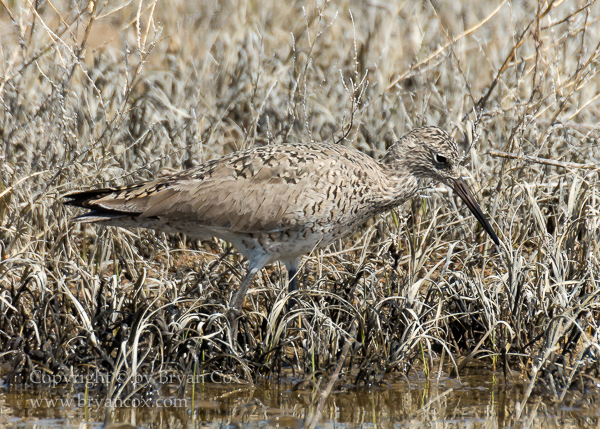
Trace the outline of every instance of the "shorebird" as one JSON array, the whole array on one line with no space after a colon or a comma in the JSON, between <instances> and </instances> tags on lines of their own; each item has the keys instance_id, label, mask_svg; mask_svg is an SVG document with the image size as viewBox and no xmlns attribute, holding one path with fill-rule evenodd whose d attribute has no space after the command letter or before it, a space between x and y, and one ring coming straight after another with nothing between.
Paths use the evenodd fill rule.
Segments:
<instances>
[{"instance_id":1,"label":"shorebird","mask_svg":"<svg viewBox=\"0 0 600 429\"><path fill-rule=\"evenodd\" d=\"M462 177L458 149L455 140L439 127L428 126L412 130L391 146L383 158L378 161L359 151L339 145L321 143L270 145L236 152L173 175L123 187L80 191L65 196L67 204L92 210L72 220L79 222L131 228L150 228L170 233L184 233L193 238L204 240L216 237L231 243L249 262L248 271L229 303L228 316L234 336L245 295L256 273L265 265L278 260L286 265L290 293L297 289L297 271L301 256L347 235L373 216L398 206L415 194L424 180L432 179L450 186L461 197L496 245L500 242Z\"/></svg>"}]
</instances>

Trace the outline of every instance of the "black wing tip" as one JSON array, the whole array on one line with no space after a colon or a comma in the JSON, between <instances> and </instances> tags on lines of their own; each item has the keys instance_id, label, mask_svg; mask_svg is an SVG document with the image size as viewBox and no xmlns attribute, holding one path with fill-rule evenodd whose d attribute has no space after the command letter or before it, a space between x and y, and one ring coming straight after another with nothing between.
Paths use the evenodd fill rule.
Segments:
<instances>
[{"instance_id":1,"label":"black wing tip","mask_svg":"<svg viewBox=\"0 0 600 429\"><path fill-rule=\"evenodd\" d=\"M107 188L103 188L105 189L100 189L83 191L79 191L67 194L61 197L63 204L78 207L86 208L90 208L89 202L105 196L110 193L117 191L117 189Z\"/></svg>"},{"instance_id":2,"label":"black wing tip","mask_svg":"<svg viewBox=\"0 0 600 429\"><path fill-rule=\"evenodd\" d=\"M98 201L107 196L116 192L120 192L128 188L105 188L101 189L74 192L61 196L62 204L91 210L72 219L73 222L88 223L100 222L113 220L117 218L136 216L140 215L141 213L126 211L104 207Z\"/></svg>"}]
</instances>

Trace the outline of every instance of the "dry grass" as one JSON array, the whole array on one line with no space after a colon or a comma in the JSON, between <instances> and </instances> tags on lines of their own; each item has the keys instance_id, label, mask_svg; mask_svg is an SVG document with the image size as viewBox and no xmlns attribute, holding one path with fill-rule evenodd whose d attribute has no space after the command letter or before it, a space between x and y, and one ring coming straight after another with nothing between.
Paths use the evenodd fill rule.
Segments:
<instances>
[{"instance_id":1,"label":"dry grass","mask_svg":"<svg viewBox=\"0 0 600 429\"><path fill-rule=\"evenodd\" d=\"M489 364L489 369L526 377L530 382L523 403L534 388L561 402L567 392L581 396L598 383L600 277L599 196L600 7L593 1L501 2L307 2L152 2L20 2L0 1L1 68L0 79L0 353L9 368L7 384L31 383L31 373L69 374L93 370L151 377L147 383L112 383L108 395L121 397L154 389L160 373L195 374L223 371L251 383L290 374L309 381L320 371L331 373L344 344L354 340L343 371L355 383L376 383L392 372L435 378L444 373L458 374L473 358ZM349 239L306 257L300 273L300 307L286 315L285 272L279 265L260 272L247 299L240 337L241 352L235 357L227 343L225 307L244 270L244 261L220 241L207 245L151 231L74 226L68 222L75 212L60 204L60 196L75 188L123 184L178 170L241 148L290 141L337 141L354 146L378 158L402 133L424 124L437 124L465 143L470 183L504 243L496 250L462 204L440 187L426 189L407 206L373 220ZM356 339L348 336L356 322Z\"/></svg>"}]
</instances>

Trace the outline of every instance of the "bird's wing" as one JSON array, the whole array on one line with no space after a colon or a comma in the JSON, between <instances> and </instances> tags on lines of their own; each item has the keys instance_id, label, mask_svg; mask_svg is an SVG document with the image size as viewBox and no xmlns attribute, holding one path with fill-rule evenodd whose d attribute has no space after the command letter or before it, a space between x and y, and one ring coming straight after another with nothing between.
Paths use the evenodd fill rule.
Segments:
<instances>
[{"instance_id":1,"label":"bird's wing","mask_svg":"<svg viewBox=\"0 0 600 429\"><path fill-rule=\"evenodd\" d=\"M70 204L91 209L96 213L112 216L135 216L140 219L151 218L174 222L194 223L199 226L227 229L232 232L251 233L297 229L317 219L326 219L335 213L335 200L344 180L343 176L351 173L346 167L352 164L348 159L339 156L339 150L335 148L327 150L320 146L286 146L263 149L260 153L246 151L221 159L214 160L199 167L179 174L123 189L91 191L67 196Z\"/></svg>"}]
</instances>

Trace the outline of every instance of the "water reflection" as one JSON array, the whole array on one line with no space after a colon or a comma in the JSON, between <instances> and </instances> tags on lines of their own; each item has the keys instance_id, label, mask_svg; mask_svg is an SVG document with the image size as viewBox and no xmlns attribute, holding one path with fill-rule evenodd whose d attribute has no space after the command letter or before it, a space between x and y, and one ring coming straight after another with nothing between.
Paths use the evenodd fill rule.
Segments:
<instances>
[{"instance_id":1,"label":"water reflection","mask_svg":"<svg viewBox=\"0 0 600 429\"><path fill-rule=\"evenodd\" d=\"M309 422L318 401L318 391L308 388L294 391L292 383L258 387L211 384L197 385L193 399L190 390L185 398L176 398L176 389L166 394L161 404L146 406L142 400L108 410L100 394L90 395L87 402L83 393L65 389L42 390L35 392L4 392L0 397L0 426L12 428L42 427L47 428L63 427L100 428L106 420L110 429L138 427L159 428L271 428L300 428ZM534 428L575 427L599 427L599 409L591 399L573 399L559 406L542 397L530 397L522 412L520 421L516 420L515 413L523 396L525 385L503 383L492 376L470 375L459 380L447 378L439 381L419 382L402 379L376 388L339 385L329 398L321 421L316 427L329 428L404 428L421 427L454 428L462 427L481 428L530 427Z\"/></svg>"}]
</instances>

